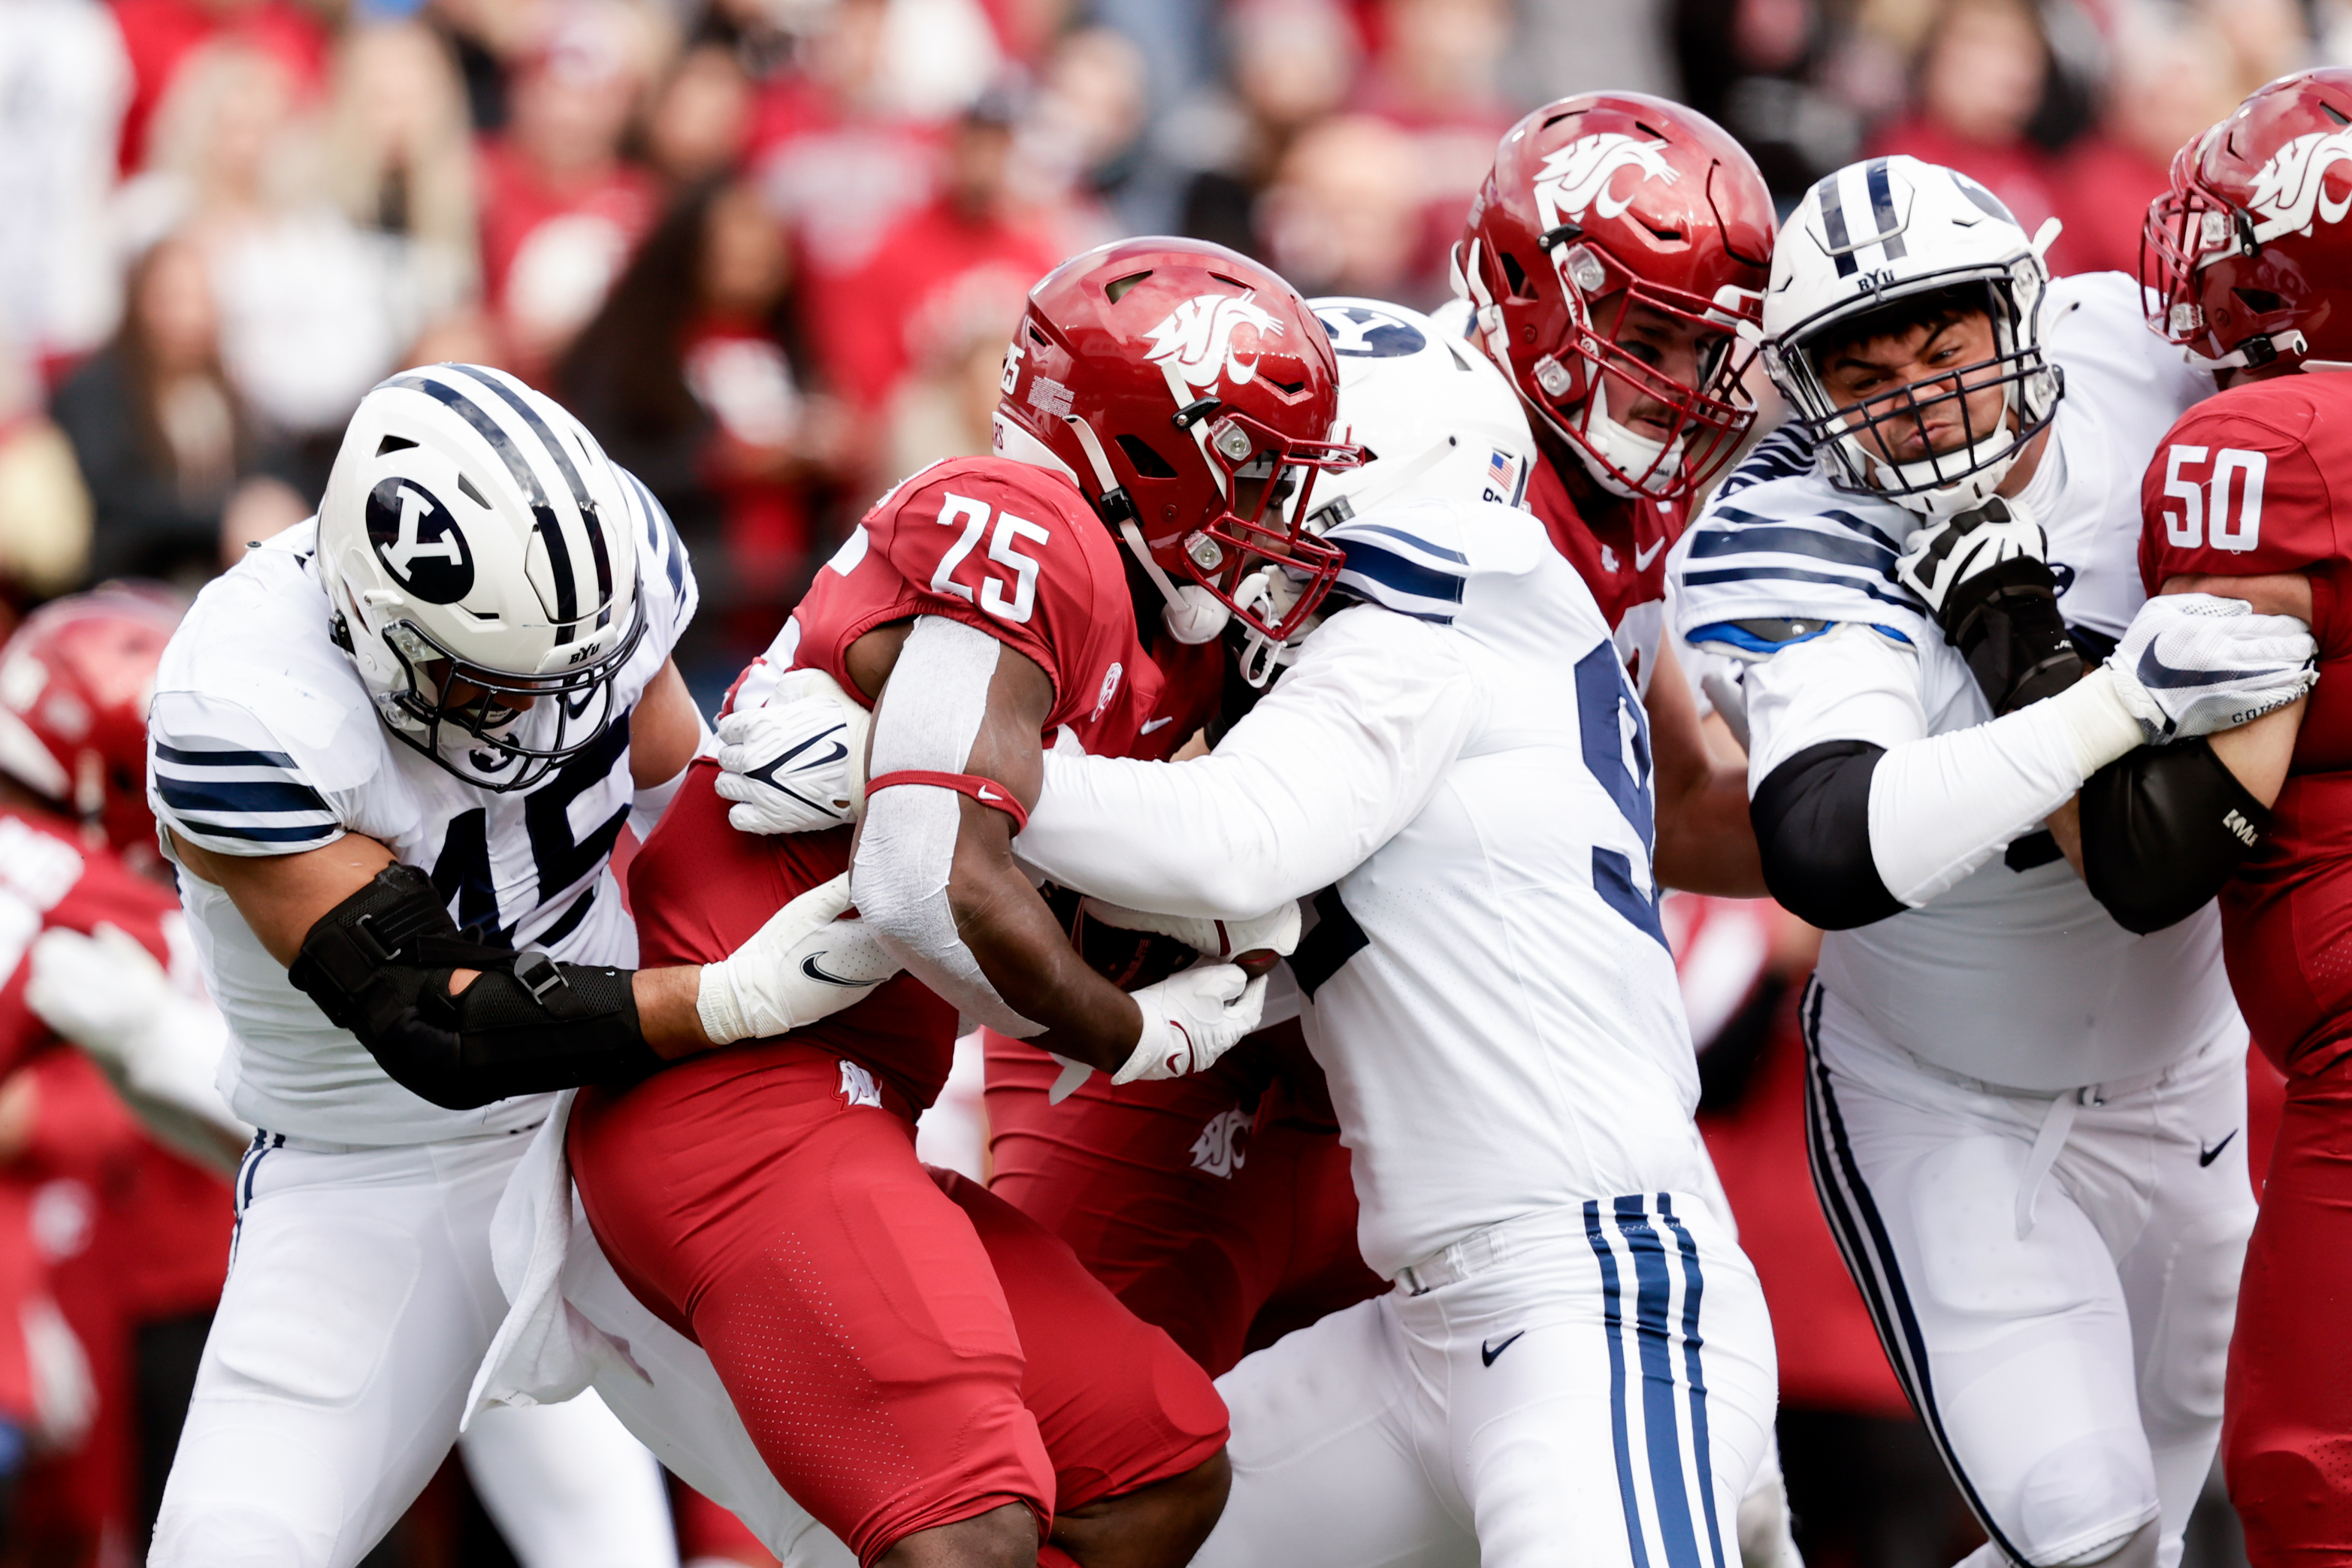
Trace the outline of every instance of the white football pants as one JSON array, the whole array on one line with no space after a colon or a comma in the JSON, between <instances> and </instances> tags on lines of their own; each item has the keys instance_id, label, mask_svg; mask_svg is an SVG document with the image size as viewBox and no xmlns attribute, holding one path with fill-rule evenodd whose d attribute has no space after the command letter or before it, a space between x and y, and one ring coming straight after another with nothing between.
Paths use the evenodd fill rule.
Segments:
<instances>
[{"instance_id":1,"label":"white football pants","mask_svg":"<svg viewBox=\"0 0 2352 1568\"><path fill-rule=\"evenodd\" d=\"M1754 1270L1700 1196L1667 1193L1618 1197L1503 1223L1449 1249L1425 1274L1443 1281L1415 1295L1407 1286L1326 1318L1246 1358L1218 1382L1232 1412L1233 1491L1223 1518L1196 1560L1196 1568L1362 1568L1405 1563L1420 1568L1737 1568L1737 1511L1768 1450L1776 1401L1776 1364L1769 1315Z\"/></svg>"},{"instance_id":2,"label":"white football pants","mask_svg":"<svg viewBox=\"0 0 2352 1568\"><path fill-rule=\"evenodd\" d=\"M1996 1552L2034 1568L2093 1559L2159 1518L2163 1568L2180 1561L2182 1531L2208 1473L2219 1436L2224 1366L2242 1257L2254 1214L2244 1153L2246 1031L2238 1024L2159 1074L2051 1097L1959 1082L1876 1037L1861 1017L1815 983L1802 1004L1809 1054L1809 1143L1817 1189L1895 1369Z\"/></svg>"},{"instance_id":3,"label":"white football pants","mask_svg":"<svg viewBox=\"0 0 2352 1568\"><path fill-rule=\"evenodd\" d=\"M238 1228L228 1280L201 1362L194 1396L163 1499L150 1563L165 1568L350 1568L388 1531L449 1453L468 1385L507 1304L490 1267L489 1220L528 1135L332 1152L264 1133L237 1173ZM525 1568L676 1568L677 1554L657 1464L591 1395L567 1405L488 1412L467 1436L465 1459L490 1513Z\"/></svg>"}]
</instances>

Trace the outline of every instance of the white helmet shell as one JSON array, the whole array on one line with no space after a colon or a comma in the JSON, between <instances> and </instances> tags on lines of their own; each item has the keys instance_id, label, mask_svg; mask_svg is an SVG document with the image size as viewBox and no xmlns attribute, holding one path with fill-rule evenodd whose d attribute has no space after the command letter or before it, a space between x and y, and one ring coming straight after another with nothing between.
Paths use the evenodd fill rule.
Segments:
<instances>
[{"instance_id":1,"label":"white helmet shell","mask_svg":"<svg viewBox=\"0 0 2352 1568\"><path fill-rule=\"evenodd\" d=\"M647 527L639 509L652 505L562 407L504 372L478 365L443 364L401 372L370 391L350 422L319 509L319 562L343 640L383 719L395 735L469 782L495 790L526 788L594 741L614 716L612 683L644 632L635 543Z\"/></svg>"},{"instance_id":2,"label":"white helmet shell","mask_svg":"<svg viewBox=\"0 0 2352 1568\"><path fill-rule=\"evenodd\" d=\"M1339 371L1339 423L1369 453L1362 466L1318 475L1310 525L1317 531L1392 501L1431 497L1522 505L1537 449L1517 390L1484 354L1444 330L1426 315L1391 303L1358 298L1318 298L1307 302L1330 336Z\"/></svg>"},{"instance_id":3,"label":"white helmet shell","mask_svg":"<svg viewBox=\"0 0 2352 1568\"><path fill-rule=\"evenodd\" d=\"M1799 203L1777 238L1763 309L1764 360L1770 376L1811 433L1834 482L1929 516L1949 516L1992 496L2033 436L2046 426L2063 393L2063 375L2042 350L2040 313L2049 280L2042 256L2058 231L2055 219L2030 238L2000 200L1975 181L1951 169L1896 154L1851 164L1820 180ZM2005 416L1995 429L1966 432L1961 447L1906 463L1890 463L1864 435L1874 424L1914 419L1922 406L1957 397L1950 382L1929 382L1854 408L1837 407L1822 382L1812 350L1824 338L1848 330L1855 320L1916 296L1973 287L1983 288L1995 339L1995 358L1972 369L1972 390L1998 382L2005 394Z\"/></svg>"}]
</instances>

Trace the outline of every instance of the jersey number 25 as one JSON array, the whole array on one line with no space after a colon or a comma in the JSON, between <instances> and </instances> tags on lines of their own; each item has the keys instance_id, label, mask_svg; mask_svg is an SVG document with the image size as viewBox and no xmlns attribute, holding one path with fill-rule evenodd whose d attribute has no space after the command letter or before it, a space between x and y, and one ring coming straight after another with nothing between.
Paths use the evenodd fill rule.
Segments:
<instances>
[{"instance_id":1,"label":"jersey number 25","mask_svg":"<svg viewBox=\"0 0 2352 1568\"><path fill-rule=\"evenodd\" d=\"M1006 580L982 570L979 575L976 601L983 612L1014 624L1026 623L1034 612L1039 560L1016 548L1024 540L1041 548L1050 540L1050 529L1010 513L997 514L987 559L1010 570L1012 591L1006 594ZM937 520L945 528L961 528L961 533L942 558L929 584L933 592L975 601L975 587L953 579L973 549L991 519L992 508L983 502L949 493Z\"/></svg>"}]
</instances>

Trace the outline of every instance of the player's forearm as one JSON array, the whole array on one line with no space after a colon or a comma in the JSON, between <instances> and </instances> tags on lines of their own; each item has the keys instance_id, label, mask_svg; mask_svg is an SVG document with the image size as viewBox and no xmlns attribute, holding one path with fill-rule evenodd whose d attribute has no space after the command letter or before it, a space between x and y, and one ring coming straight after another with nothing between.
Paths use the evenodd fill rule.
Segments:
<instances>
[{"instance_id":1,"label":"player's forearm","mask_svg":"<svg viewBox=\"0 0 2352 1568\"><path fill-rule=\"evenodd\" d=\"M950 893L959 930L996 995L1023 1016L1045 1027L1028 1039L1042 1048L1107 1071L1117 1071L1132 1052L1141 1030L1141 1015L1135 1002L1081 960L1037 894L1008 859L974 875L960 865Z\"/></svg>"},{"instance_id":2,"label":"player's forearm","mask_svg":"<svg viewBox=\"0 0 2352 1568\"><path fill-rule=\"evenodd\" d=\"M702 966L679 966L637 970L631 980L641 1035L648 1048L665 1061L675 1061L712 1048L697 1011Z\"/></svg>"}]
</instances>

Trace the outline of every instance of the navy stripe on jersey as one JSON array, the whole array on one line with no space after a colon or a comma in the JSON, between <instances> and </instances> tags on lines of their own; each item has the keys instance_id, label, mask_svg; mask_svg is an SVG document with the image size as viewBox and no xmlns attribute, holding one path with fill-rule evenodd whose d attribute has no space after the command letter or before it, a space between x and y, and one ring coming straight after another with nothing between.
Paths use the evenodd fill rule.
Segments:
<instances>
[{"instance_id":1,"label":"navy stripe on jersey","mask_svg":"<svg viewBox=\"0 0 2352 1568\"><path fill-rule=\"evenodd\" d=\"M1889 574L1897 558L1895 550L1873 539L1794 526L1780 525L1769 519L1725 507L1711 515L1748 526L1736 529L1702 528L1694 538L1689 553L1692 559L1714 559L1761 552L1799 554Z\"/></svg>"},{"instance_id":2,"label":"navy stripe on jersey","mask_svg":"<svg viewBox=\"0 0 2352 1568\"><path fill-rule=\"evenodd\" d=\"M156 780L159 794L174 810L230 812L242 814L302 812L328 814L328 804L308 785L297 779L232 779L209 777L200 781L179 779L159 772Z\"/></svg>"},{"instance_id":3,"label":"navy stripe on jersey","mask_svg":"<svg viewBox=\"0 0 2352 1568\"><path fill-rule=\"evenodd\" d=\"M1918 603L1906 594L1888 591L1870 582L1850 577L1785 567L1760 565L1685 574L1682 582L1685 587L1760 580L1778 580L1830 585L1854 591L1894 606L1919 612Z\"/></svg>"},{"instance_id":4,"label":"navy stripe on jersey","mask_svg":"<svg viewBox=\"0 0 2352 1568\"><path fill-rule=\"evenodd\" d=\"M1794 477L1811 471L1815 462L1815 446L1801 423L1792 420L1786 422L1759 443L1718 486L1714 498L1717 504L1750 486L1780 479Z\"/></svg>"},{"instance_id":5,"label":"navy stripe on jersey","mask_svg":"<svg viewBox=\"0 0 2352 1568\"><path fill-rule=\"evenodd\" d=\"M1391 610L1439 624L1450 624L1459 610L1465 592L1464 558L1458 553L1390 527L1349 524L1332 530L1326 538L1341 549L1347 560L1337 580L1339 587Z\"/></svg>"},{"instance_id":6,"label":"navy stripe on jersey","mask_svg":"<svg viewBox=\"0 0 2352 1568\"><path fill-rule=\"evenodd\" d=\"M157 740L152 747L158 760L207 768L266 767L292 768L295 765L291 757L282 752L243 749L202 750L176 747Z\"/></svg>"},{"instance_id":7,"label":"navy stripe on jersey","mask_svg":"<svg viewBox=\"0 0 2352 1568\"><path fill-rule=\"evenodd\" d=\"M1628 1416L1625 1403L1625 1360L1622 1343L1622 1314L1617 1263L1601 1225L1599 1202L1590 1199L1583 1205L1588 1241L1595 1254L1602 1282L1604 1327L1611 1376L1611 1430L1623 1518L1634 1568L1650 1568L1632 1458Z\"/></svg>"},{"instance_id":8,"label":"navy stripe on jersey","mask_svg":"<svg viewBox=\"0 0 2352 1568\"><path fill-rule=\"evenodd\" d=\"M1801 1023L1807 1051L1807 1138L1809 1160L1818 1197L1852 1275L1863 1296L1891 1366L1930 1435L1971 1512L1997 1547L2011 1563L2029 1561L2006 1536L1958 1461L1937 1408L1924 1333L1910 1301L1888 1233L1853 1153L1820 1045L1821 1017L1825 992L1813 979L1801 1003Z\"/></svg>"},{"instance_id":9,"label":"navy stripe on jersey","mask_svg":"<svg viewBox=\"0 0 2352 1568\"><path fill-rule=\"evenodd\" d=\"M1391 526L1367 522L1352 522L1348 529L1348 537L1367 533L1385 536L1410 546L1425 554L1454 564L1468 566L1468 558L1464 554Z\"/></svg>"},{"instance_id":10,"label":"navy stripe on jersey","mask_svg":"<svg viewBox=\"0 0 2352 1568\"><path fill-rule=\"evenodd\" d=\"M330 841L342 831L333 808L302 776L286 753L254 747L174 746L158 740L153 747L152 775L154 798L170 826L199 841L236 853L238 844L289 848L311 847Z\"/></svg>"}]
</instances>

